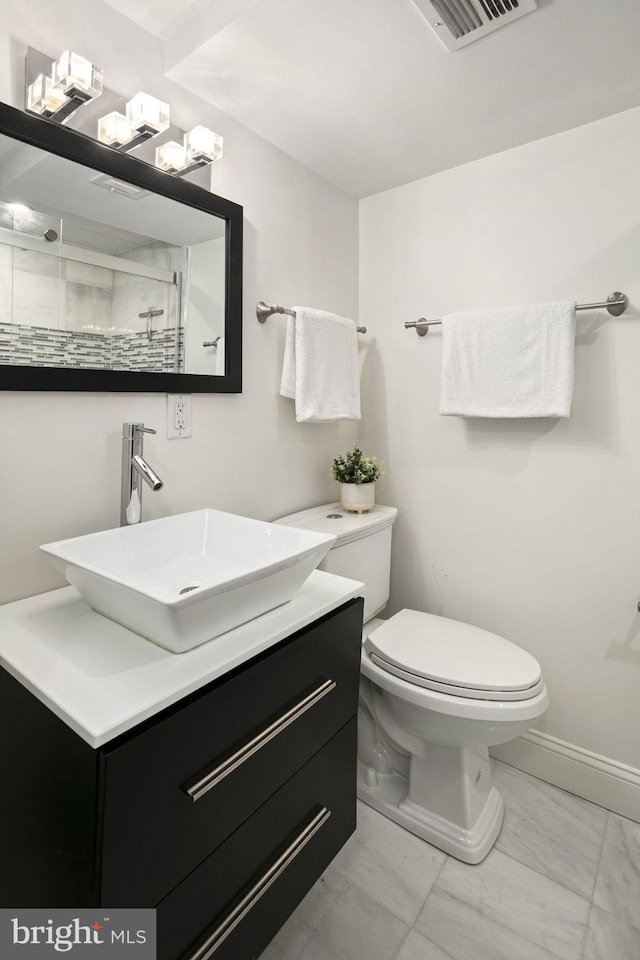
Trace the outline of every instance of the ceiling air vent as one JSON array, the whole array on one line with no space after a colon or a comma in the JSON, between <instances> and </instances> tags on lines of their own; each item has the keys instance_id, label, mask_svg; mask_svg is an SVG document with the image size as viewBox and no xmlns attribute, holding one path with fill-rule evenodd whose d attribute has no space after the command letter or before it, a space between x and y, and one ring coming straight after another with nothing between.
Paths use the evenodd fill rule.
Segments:
<instances>
[{"instance_id":1,"label":"ceiling air vent","mask_svg":"<svg viewBox=\"0 0 640 960\"><path fill-rule=\"evenodd\" d=\"M539 0L412 0L432 27L440 40L449 51L454 51L537 9Z\"/></svg>"},{"instance_id":2,"label":"ceiling air vent","mask_svg":"<svg viewBox=\"0 0 640 960\"><path fill-rule=\"evenodd\" d=\"M132 199L137 200L147 196L149 192L132 184L119 180L114 177L104 174L91 179L91 183L104 188L113 193L117 193Z\"/></svg>"}]
</instances>

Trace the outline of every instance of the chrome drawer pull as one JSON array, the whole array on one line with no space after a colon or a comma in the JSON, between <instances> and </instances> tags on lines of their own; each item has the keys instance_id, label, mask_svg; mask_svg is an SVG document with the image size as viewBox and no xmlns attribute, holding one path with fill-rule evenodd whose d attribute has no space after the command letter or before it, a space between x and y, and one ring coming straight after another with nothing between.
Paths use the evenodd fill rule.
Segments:
<instances>
[{"instance_id":1,"label":"chrome drawer pull","mask_svg":"<svg viewBox=\"0 0 640 960\"><path fill-rule=\"evenodd\" d=\"M254 885L244 897L188 960L208 960L218 948L293 861L311 839L330 818L332 812L324 806L319 812L258 881Z\"/></svg>"},{"instance_id":2,"label":"chrome drawer pull","mask_svg":"<svg viewBox=\"0 0 640 960\"><path fill-rule=\"evenodd\" d=\"M214 786L227 776L333 690L336 686L336 682L328 678L315 690L305 697L276 720L250 741L195 783L186 788L186 792L194 803Z\"/></svg>"}]
</instances>

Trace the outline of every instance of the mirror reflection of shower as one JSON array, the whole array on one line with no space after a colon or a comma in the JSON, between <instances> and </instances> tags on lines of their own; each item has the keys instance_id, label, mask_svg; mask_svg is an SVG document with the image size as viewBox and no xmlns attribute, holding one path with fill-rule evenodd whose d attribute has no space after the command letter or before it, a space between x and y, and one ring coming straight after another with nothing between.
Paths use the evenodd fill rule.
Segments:
<instances>
[{"instance_id":1,"label":"mirror reflection of shower","mask_svg":"<svg viewBox=\"0 0 640 960\"><path fill-rule=\"evenodd\" d=\"M164 312L163 309L156 310L149 308L148 310L137 314L141 318L146 318L147 322L147 337L150 343L151 342L153 333L153 317L162 316Z\"/></svg>"},{"instance_id":2,"label":"mirror reflection of shower","mask_svg":"<svg viewBox=\"0 0 640 960\"><path fill-rule=\"evenodd\" d=\"M76 217L67 219L17 203L0 200L0 363L164 372L184 371L184 310L181 298L188 259L187 249L114 230Z\"/></svg>"}]
</instances>

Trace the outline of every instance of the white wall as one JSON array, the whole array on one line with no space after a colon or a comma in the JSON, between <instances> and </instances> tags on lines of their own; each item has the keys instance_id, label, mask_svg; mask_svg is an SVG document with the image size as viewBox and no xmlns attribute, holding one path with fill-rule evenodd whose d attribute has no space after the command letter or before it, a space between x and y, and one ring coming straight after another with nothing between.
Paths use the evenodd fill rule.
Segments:
<instances>
[{"instance_id":1,"label":"white wall","mask_svg":"<svg viewBox=\"0 0 640 960\"><path fill-rule=\"evenodd\" d=\"M361 200L360 318L376 335L365 377L365 406L369 413L360 438L364 447L388 461L381 499L399 506L392 569L392 612L406 605L474 623L515 641L539 658L552 702L537 728L551 738L635 769L640 787L640 617L636 609L640 586L640 108ZM423 338L403 328L404 321L476 307L569 298L584 302L604 300L615 289L627 293L632 306L617 320L602 311L577 314L575 397L570 420L478 420L438 416L442 340L439 327Z\"/></svg>"},{"instance_id":2,"label":"white wall","mask_svg":"<svg viewBox=\"0 0 640 960\"><path fill-rule=\"evenodd\" d=\"M39 553L37 544L117 525L119 517L121 422L139 419L159 432L145 441L146 456L166 483L159 493L144 492L143 516L150 518L210 505L267 520L333 497L336 489L328 474L331 459L355 439L356 424L296 424L291 401L278 397L284 335L284 319L275 317L262 327L255 318L255 303L261 299L289 304L308 303L349 316L357 315L357 203L248 130L163 77L159 43L99 0L85 0L81 8L38 0L6 0L0 31L0 99L21 107L23 58L27 44L55 56L70 45L104 67L106 85L129 97L141 89L170 101L175 122L187 130L198 122L213 128L225 137L225 156L214 169L212 190L245 206L244 302L244 394L231 396L201 395L193 396L193 438L167 441L165 395L75 394L0 392L0 601L8 601L63 585L63 581Z\"/></svg>"}]
</instances>

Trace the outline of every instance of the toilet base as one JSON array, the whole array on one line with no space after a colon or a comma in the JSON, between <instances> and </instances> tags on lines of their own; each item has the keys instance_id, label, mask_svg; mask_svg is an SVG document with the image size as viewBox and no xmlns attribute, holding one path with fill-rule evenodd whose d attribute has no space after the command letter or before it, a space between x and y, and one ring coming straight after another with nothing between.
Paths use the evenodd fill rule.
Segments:
<instances>
[{"instance_id":1,"label":"toilet base","mask_svg":"<svg viewBox=\"0 0 640 960\"><path fill-rule=\"evenodd\" d=\"M465 829L415 803L408 798L408 779L398 774L379 775L358 761L357 792L360 799L415 835L423 839L445 852L466 863L477 864L489 853L499 833L504 815L504 806L502 797L495 787L491 787L482 810L470 829Z\"/></svg>"}]
</instances>

